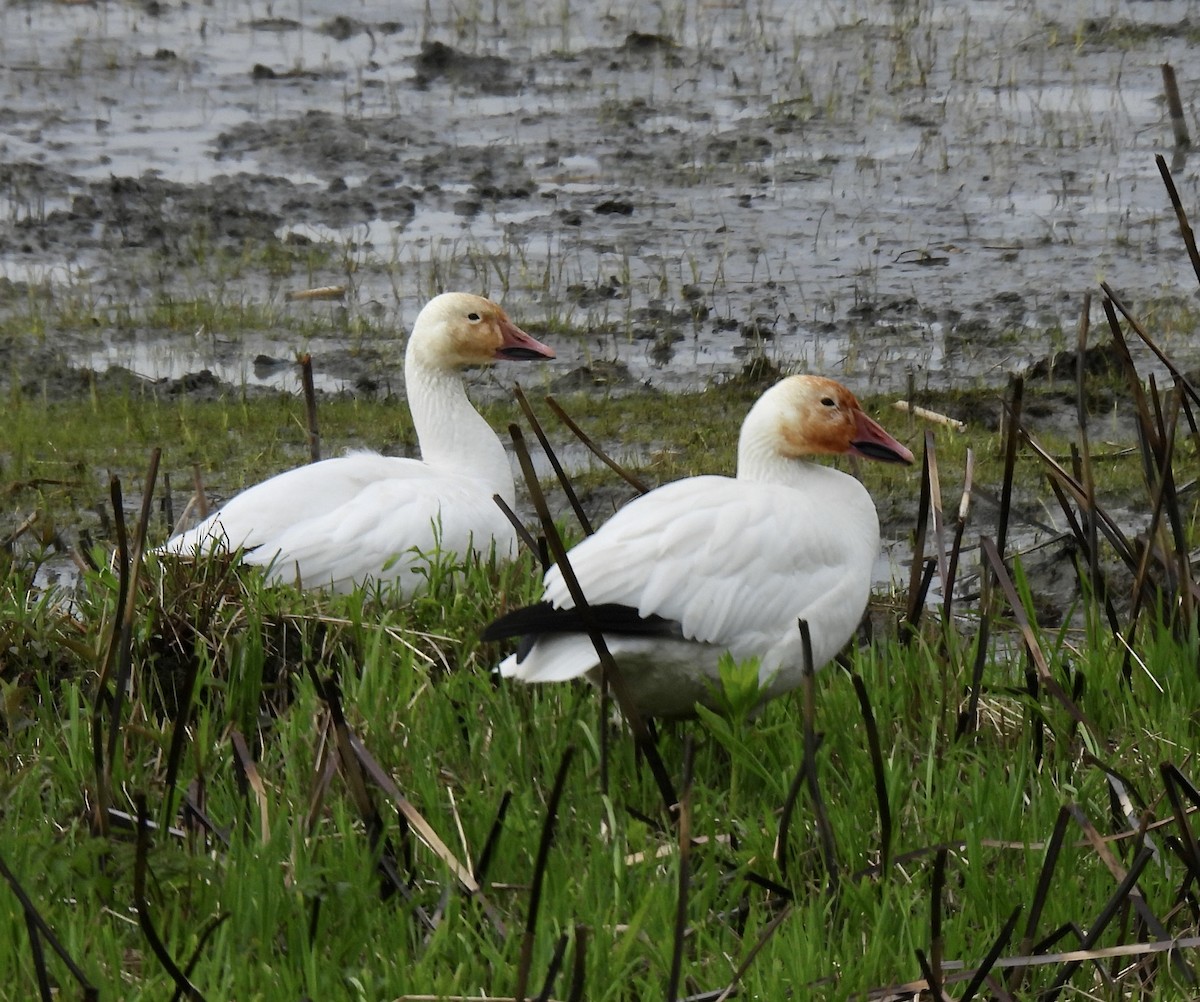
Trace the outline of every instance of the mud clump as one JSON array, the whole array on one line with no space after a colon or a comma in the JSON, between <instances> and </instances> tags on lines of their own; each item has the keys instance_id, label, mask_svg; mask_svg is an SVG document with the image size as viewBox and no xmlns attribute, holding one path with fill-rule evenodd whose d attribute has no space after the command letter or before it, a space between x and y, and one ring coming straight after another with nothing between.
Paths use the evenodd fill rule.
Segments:
<instances>
[{"instance_id":1,"label":"mud clump","mask_svg":"<svg viewBox=\"0 0 1200 1002\"><path fill-rule=\"evenodd\" d=\"M519 82L511 78L512 67L508 60L495 55L469 55L439 41L423 43L420 53L412 59L416 70L416 86L427 89L432 83L443 80L457 87L477 91L485 94L506 95L515 93L519 88Z\"/></svg>"}]
</instances>

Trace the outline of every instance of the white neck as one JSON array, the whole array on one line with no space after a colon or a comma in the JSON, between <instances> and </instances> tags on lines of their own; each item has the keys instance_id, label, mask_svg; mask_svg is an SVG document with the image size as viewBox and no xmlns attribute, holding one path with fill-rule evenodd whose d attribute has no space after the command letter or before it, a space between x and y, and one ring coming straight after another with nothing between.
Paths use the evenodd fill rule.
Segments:
<instances>
[{"instance_id":1,"label":"white neck","mask_svg":"<svg viewBox=\"0 0 1200 1002\"><path fill-rule=\"evenodd\" d=\"M501 441L467 398L461 372L429 365L411 349L406 355L405 368L406 393L422 458L429 466L453 471L477 478L494 493L498 494L511 506L515 500L515 488L510 464Z\"/></svg>"}]
</instances>

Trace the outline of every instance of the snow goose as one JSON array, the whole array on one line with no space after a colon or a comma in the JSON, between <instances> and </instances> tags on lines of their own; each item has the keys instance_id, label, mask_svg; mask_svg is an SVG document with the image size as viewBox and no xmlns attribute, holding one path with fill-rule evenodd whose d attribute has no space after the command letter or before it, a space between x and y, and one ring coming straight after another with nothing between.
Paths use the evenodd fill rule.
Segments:
<instances>
[{"instance_id":1,"label":"snow goose","mask_svg":"<svg viewBox=\"0 0 1200 1002\"><path fill-rule=\"evenodd\" d=\"M513 529L493 498L499 494L511 507L515 496L513 475L503 443L466 397L461 369L502 359L525 360L554 357L554 351L519 329L496 303L475 295L446 292L427 303L415 320L404 359L406 392L422 457L418 460L358 451L281 473L238 494L200 524L166 542L163 551L186 555L242 547L244 562L264 566L271 582L298 582L307 587L346 591L365 581L396 582L406 596L420 589L425 580L421 566L429 553L487 552L494 542L498 555L509 556L517 540Z\"/></svg>"},{"instance_id":2,"label":"snow goose","mask_svg":"<svg viewBox=\"0 0 1200 1002\"><path fill-rule=\"evenodd\" d=\"M739 440L736 477L698 476L670 483L626 504L601 528L569 551L569 560L634 703L646 715L665 717L691 716L697 702L712 705L720 656L727 651L740 662L757 656L763 703L801 684L804 650L798 620L809 624L814 667L823 666L850 639L866 607L880 542L877 513L868 492L855 477L801 458L821 454L849 454L887 462L912 463L912 453L863 412L851 391L827 377L792 376L771 387L754 405L743 424ZM530 683L560 681L586 675L597 682L599 660L557 565L545 574L543 602L502 616L484 631L484 639L522 636L520 648L498 666L502 675Z\"/></svg>"}]
</instances>

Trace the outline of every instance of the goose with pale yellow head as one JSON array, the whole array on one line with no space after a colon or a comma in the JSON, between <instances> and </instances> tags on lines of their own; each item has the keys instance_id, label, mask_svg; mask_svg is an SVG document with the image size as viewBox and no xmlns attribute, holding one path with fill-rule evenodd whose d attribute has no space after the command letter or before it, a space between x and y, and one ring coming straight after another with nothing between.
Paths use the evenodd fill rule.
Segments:
<instances>
[{"instance_id":1,"label":"goose with pale yellow head","mask_svg":"<svg viewBox=\"0 0 1200 1002\"><path fill-rule=\"evenodd\" d=\"M698 476L670 483L629 502L604 525L569 551L568 559L634 703L643 714L668 718L692 715L696 703L712 705L720 657L727 651L739 662L758 657L761 702L799 686L805 661L798 619L809 623L813 669L824 666L851 637L865 610L880 544L878 516L869 493L855 477L804 458L813 455L848 454L885 462L911 464L913 454L866 414L850 391L832 379L792 375L765 392L745 418L739 440L736 477ZM508 614L486 628L483 639L522 636L519 650L499 664L500 674L530 683L561 681L582 676L597 680L599 659L557 564L545 574L543 602Z\"/></svg>"},{"instance_id":2,"label":"goose with pale yellow head","mask_svg":"<svg viewBox=\"0 0 1200 1002\"><path fill-rule=\"evenodd\" d=\"M241 548L244 562L265 567L268 580L344 592L365 581L394 582L405 595L418 591L425 581L422 565L433 552L460 554L495 552L505 558L515 550L516 533L494 499L497 494L511 507L515 499L514 479L503 443L467 398L461 370L502 360L553 359L555 352L517 327L497 304L476 295L446 292L428 302L415 320L404 359L406 392L421 453L420 460L359 451L281 473L238 494L200 524L166 542L163 552L190 555Z\"/></svg>"}]
</instances>

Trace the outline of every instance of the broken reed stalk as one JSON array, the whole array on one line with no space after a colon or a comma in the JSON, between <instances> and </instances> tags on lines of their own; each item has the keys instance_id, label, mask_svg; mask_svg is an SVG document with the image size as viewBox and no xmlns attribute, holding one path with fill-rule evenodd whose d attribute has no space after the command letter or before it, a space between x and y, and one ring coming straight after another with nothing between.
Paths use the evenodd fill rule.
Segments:
<instances>
[{"instance_id":1,"label":"broken reed stalk","mask_svg":"<svg viewBox=\"0 0 1200 1002\"><path fill-rule=\"evenodd\" d=\"M1124 905L1134 891L1137 881L1145 867L1154 855L1154 850L1149 847L1143 847L1135 857L1125 876L1088 929L1080 944L1081 949L1090 950L1100 938L1111 920ZM1039 997L1049 1002L1054 1002L1083 961L1070 961L1065 963L1050 987Z\"/></svg>"},{"instance_id":2,"label":"broken reed stalk","mask_svg":"<svg viewBox=\"0 0 1200 1002\"><path fill-rule=\"evenodd\" d=\"M832 895L836 893L839 883L839 873L835 840L820 790L816 764L816 756L818 744L815 728L815 680L810 629L806 620L798 619L798 627L801 634L804 662L802 677L803 732L807 786L812 804L824 862L828 879L828 892Z\"/></svg>"},{"instance_id":3,"label":"broken reed stalk","mask_svg":"<svg viewBox=\"0 0 1200 1002\"><path fill-rule=\"evenodd\" d=\"M936 452L936 440L933 431L927 429L924 436L924 452L928 462L928 470L930 501L933 525L933 538L938 575L944 586L948 576L948 566L944 532L944 519L940 485L940 475Z\"/></svg>"},{"instance_id":4,"label":"broken reed stalk","mask_svg":"<svg viewBox=\"0 0 1200 1002\"><path fill-rule=\"evenodd\" d=\"M1107 296L1105 302L1120 312L1133 330L1170 373L1174 380L1181 384L1193 404L1200 405L1200 393L1183 372L1149 335L1144 328L1107 282L1102 282L1101 287ZM1128 350L1119 332L1119 324L1115 340L1120 339L1120 347L1124 349L1124 356L1128 358ZM1140 395L1140 382L1135 389L1135 394ZM1114 325L1113 317L1109 316L1110 328ZM1194 247L1194 236L1191 245Z\"/></svg>"},{"instance_id":5,"label":"broken reed stalk","mask_svg":"<svg viewBox=\"0 0 1200 1002\"><path fill-rule=\"evenodd\" d=\"M1145 898L1134 882L1128 882L1129 874L1113 853L1108 843L1077 804L1070 803L1067 809L1100 860L1125 890L1118 900L1114 895L1117 904L1129 903L1136 912L1141 923L1158 941L1170 938L1164 925L1150 908ZM1197 976L1180 954L1176 953L1171 958L1177 972L1190 984L1195 984ZM1153 849L1146 847L1149 851L1153 856ZM1138 831L1139 838L1144 833Z\"/></svg>"},{"instance_id":6,"label":"broken reed stalk","mask_svg":"<svg viewBox=\"0 0 1200 1002\"><path fill-rule=\"evenodd\" d=\"M116 670L111 700L110 722L107 737L107 777L111 781L111 769L115 760L120 730L120 720L124 697L132 674L132 640L134 617L144 549L151 517L154 487L162 451L156 447L152 452L143 492L142 503L131 546L127 550L127 586L121 615L115 662ZM123 512L114 514L123 522Z\"/></svg>"},{"instance_id":7,"label":"broken reed stalk","mask_svg":"<svg viewBox=\"0 0 1200 1002\"><path fill-rule=\"evenodd\" d=\"M981 537L981 548L997 582L1001 587L1022 637L1028 654L1036 669L1037 680L1052 694L1076 724L1083 728L1089 747L1093 750L1099 746L1096 727L1071 698L1050 671L1047 661L1011 578L994 542L989 537Z\"/></svg>"},{"instance_id":8,"label":"broken reed stalk","mask_svg":"<svg viewBox=\"0 0 1200 1002\"><path fill-rule=\"evenodd\" d=\"M694 746L691 734L685 736L677 829L677 841L679 853L679 866L671 964L665 998L667 1002L674 1002L678 997L687 927L687 911L690 876L691 825L690 802Z\"/></svg>"},{"instance_id":9,"label":"broken reed stalk","mask_svg":"<svg viewBox=\"0 0 1200 1002\"><path fill-rule=\"evenodd\" d=\"M1200 251L1198 251L1194 234L1190 226L1170 170L1164 157L1160 154L1156 154L1155 161L1160 173L1170 201L1175 212L1180 231L1192 265L1198 280L1200 280Z\"/></svg>"},{"instance_id":10,"label":"broken reed stalk","mask_svg":"<svg viewBox=\"0 0 1200 1002\"><path fill-rule=\"evenodd\" d=\"M541 556L541 549L533 536L525 526L520 518L499 494L494 494L493 499L513 527L519 538L531 553Z\"/></svg>"},{"instance_id":11,"label":"broken reed stalk","mask_svg":"<svg viewBox=\"0 0 1200 1002\"><path fill-rule=\"evenodd\" d=\"M774 854L781 880L787 882L789 862L787 847L791 821L796 803L808 773L808 758L805 754L793 778L779 812L779 822L774 849ZM818 748L821 742L818 735Z\"/></svg>"},{"instance_id":12,"label":"broken reed stalk","mask_svg":"<svg viewBox=\"0 0 1200 1002\"><path fill-rule=\"evenodd\" d=\"M983 673L987 660L991 621L990 599L991 595L990 578L985 573L981 578L981 591L979 603L979 620L975 638L975 654L966 708L959 713L955 734L955 741L960 740L967 734L977 730L979 701L981 697Z\"/></svg>"},{"instance_id":13,"label":"broken reed stalk","mask_svg":"<svg viewBox=\"0 0 1200 1002\"><path fill-rule=\"evenodd\" d=\"M567 775L575 750L573 745L568 744L564 749L551 791L544 819L535 862L528 909L517 971L514 998L524 1001L532 957L532 951L549 851L555 828L559 806Z\"/></svg>"},{"instance_id":14,"label":"broken reed stalk","mask_svg":"<svg viewBox=\"0 0 1200 1002\"><path fill-rule=\"evenodd\" d=\"M1013 909L993 944L986 954L964 990L959 1002L970 1002L974 997L995 966L1010 941L1023 907L1019 905ZM993 984L998 998L1003 990L999 984Z\"/></svg>"},{"instance_id":15,"label":"broken reed stalk","mask_svg":"<svg viewBox=\"0 0 1200 1002\"><path fill-rule=\"evenodd\" d=\"M512 797L512 790L505 790L502 796L500 804L483 846L472 868L473 875L478 884L483 887L486 881L486 876L498 842Z\"/></svg>"},{"instance_id":16,"label":"broken reed stalk","mask_svg":"<svg viewBox=\"0 0 1200 1002\"><path fill-rule=\"evenodd\" d=\"M583 1002L586 968L587 927L577 923L574 927L574 951L571 982L566 1002Z\"/></svg>"},{"instance_id":17,"label":"broken reed stalk","mask_svg":"<svg viewBox=\"0 0 1200 1002\"><path fill-rule=\"evenodd\" d=\"M1177 149L1185 149L1190 146L1190 138L1173 66L1169 63L1162 63L1161 70L1165 96L1172 128L1175 145Z\"/></svg>"},{"instance_id":18,"label":"broken reed stalk","mask_svg":"<svg viewBox=\"0 0 1200 1002\"><path fill-rule=\"evenodd\" d=\"M880 827L880 873L886 872L889 866L893 829L883 758L877 723L870 702L865 683L861 675L848 668L846 663L839 661L849 672L859 703L866 731L869 755L871 760Z\"/></svg>"},{"instance_id":19,"label":"broken reed stalk","mask_svg":"<svg viewBox=\"0 0 1200 1002\"><path fill-rule=\"evenodd\" d=\"M942 978L944 955L944 938L942 926L942 901L944 893L948 850L944 848L936 853L931 878L930 901L930 912L929 965L940 991L940 985Z\"/></svg>"},{"instance_id":20,"label":"broken reed stalk","mask_svg":"<svg viewBox=\"0 0 1200 1002\"><path fill-rule=\"evenodd\" d=\"M531 1002L551 1002L551 994L554 983L559 973L569 938L568 934L564 933L557 939L541 992Z\"/></svg>"},{"instance_id":21,"label":"broken reed stalk","mask_svg":"<svg viewBox=\"0 0 1200 1002\"><path fill-rule=\"evenodd\" d=\"M0 860L0 874L9 885L21 906L27 927L31 934L31 948L33 942L32 937L35 930L39 936L37 949L40 953L40 940L44 939L64 963L82 992L85 1002L96 1002L99 998L99 991L88 979L85 973L70 955L37 909L12 871L1 857ZM35 966L39 966L39 982L42 978L44 963L40 967L35 956Z\"/></svg>"},{"instance_id":22,"label":"broken reed stalk","mask_svg":"<svg viewBox=\"0 0 1200 1002\"><path fill-rule=\"evenodd\" d=\"M1004 462L1001 499L996 538L996 548L1002 560L1005 556L1012 495L1018 437L1022 414L1024 382L1023 377L1018 375L1013 378L1011 384L1011 399L1005 404L1006 412Z\"/></svg>"},{"instance_id":23,"label":"broken reed stalk","mask_svg":"<svg viewBox=\"0 0 1200 1002\"><path fill-rule=\"evenodd\" d=\"M974 462L973 452L969 447L966 451L963 489L956 517L954 537L948 559L946 572L943 582L943 625L947 630L952 628L952 611L955 585L961 553L962 542L969 512L973 484Z\"/></svg>"},{"instance_id":24,"label":"broken reed stalk","mask_svg":"<svg viewBox=\"0 0 1200 1002\"><path fill-rule=\"evenodd\" d=\"M741 963L725 989L715 996L714 1002L725 1002L735 994L738 985L761 951L783 923L785 919L789 917L795 907L793 903L788 902L763 930L758 939Z\"/></svg>"},{"instance_id":25,"label":"broken reed stalk","mask_svg":"<svg viewBox=\"0 0 1200 1002\"><path fill-rule=\"evenodd\" d=\"M1048 899L1052 881L1060 856L1071 817L1068 808L1062 807L1059 811L1051 836L1045 847L1042 865L1024 929L1020 953L1026 956L1032 952L1041 916ZM1027 971L1015 967L1008 976L1007 984L1011 991L1018 991Z\"/></svg>"},{"instance_id":26,"label":"broken reed stalk","mask_svg":"<svg viewBox=\"0 0 1200 1002\"><path fill-rule=\"evenodd\" d=\"M1188 813L1182 801L1181 789L1187 792L1195 805L1200 806L1200 793L1173 763L1160 763L1160 773L1177 824L1180 830L1180 856L1189 870L1194 881L1200 884L1200 843L1187 818Z\"/></svg>"},{"instance_id":27,"label":"broken reed stalk","mask_svg":"<svg viewBox=\"0 0 1200 1002\"><path fill-rule=\"evenodd\" d=\"M580 441L592 453L619 476L633 487L641 494L647 493L650 489L645 483L610 457L589 437L552 396L547 396L543 399L554 413Z\"/></svg>"},{"instance_id":28,"label":"broken reed stalk","mask_svg":"<svg viewBox=\"0 0 1200 1002\"><path fill-rule=\"evenodd\" d=\"M594 530L570 482L528 400L519 384L514 384L513 390L519 405L544 452L552 468L577 519L586 535L591 535Z\"/></svg>"},{"instance_id":29,"label":"broken reed stalk","mask_svg":"<svg viewBox=\"0 0 1200 1002\"><path fill-rule=\"evenodd\" d=\"M104 735L103 714L105 707L115 705L115 698L110 688L109 680L117 660L125 618L124 610L129 594L129 559L128 540L124 520L122 495L119 477L112 475L109 482L111 502L114 510L118 586L111 627L97 678L92 709L92 743L93 761L96 783L93 825L101 836L107 833L108 811L111 800L112 758L107 752Z\"/></svg>"},{"instance_id":30,"label":"broken reed stalk","mask_svg":"<svg viewBox=\"0 0 1200 1002\"><path fill-rule=\"evenodd\" d=\"M1088 430L1088 409L1086 405L1086 354L1090 323L1090 313L1092 293L1089 289L1084 294L1077 334L1076 381L1076 403L1081 480L1086 498L1084 513L1089 574L1094 589L1100 581L1097 530L1094 517L1095 499L1095 485Z\"/></svg>"},{"instance_id":31,"label":"broken reed stalk","mask_svg":"<svg viewBox=\"0 0 1200 1002\"><path fill-rule=\"evenodd\" d=\"M630 696L619 668L608 649L602 634L593 621L587 599L571 566L565 545L555 526L539 484L520 428L513 423L509 430L527 486L542 526L543 531L573 602L580 615L599 658L603 685L610 686L621 710L629 724L637 744L651 770L669 818L676 816L677 796L644 718ZM604 720L602 716L600 731L605 734Z\"/></svg>"},{"instance_id":32,"label":"broken reed stalk","mask_svg":"<svg viewBox=\"0 0 1200 1002\"><path fill-rule=\"evenodd\" d=\"M137 824L133 897L139 925L151 949L176 986L176 997L182 997L203 1002L204 997L174 961L158 934L150 915L146 895L146 876L148 868L149 838L149 828L146 798L144 794L135 794Z\"/></svg>"},{"instance_id":33,"label":"broken reed stalk","mask_svg":"<svg viewBox=\"0 0 1200 1002\"><path fill-rule=\"evenodd\" d=\"M298 360L305 404L307 443L309 449L310 463L317 463L321 457L320 436L317 415L317 407L313 375L311 354L306 352L301 354Z\"/></svg>"},{"instance_id":34,"label":"broken reed stalk","mask_svg":"<svg viewBox=\"0 0 1200 1002\"><path fill-rule=\"evenodd\" d=\"M930 464L927 439L923 446L921 485L913 542L908 598L905 618L907 628L901 634L901 642L906 645L912 642L915 636L933 568L925 568L925 546L930 504Z\"/></svg>"}]
</instances>

